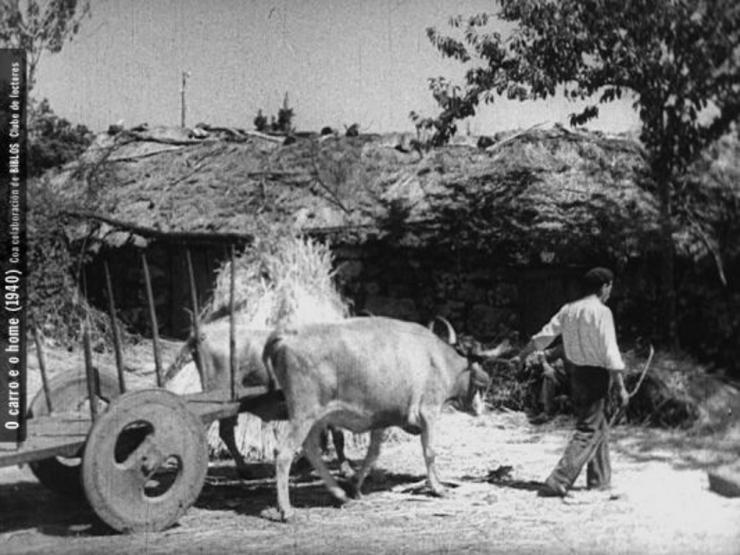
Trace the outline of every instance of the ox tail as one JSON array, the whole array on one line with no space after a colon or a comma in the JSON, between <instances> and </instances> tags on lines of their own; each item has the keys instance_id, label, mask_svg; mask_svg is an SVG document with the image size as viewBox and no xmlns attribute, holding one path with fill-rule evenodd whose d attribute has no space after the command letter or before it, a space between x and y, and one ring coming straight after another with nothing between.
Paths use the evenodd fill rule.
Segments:
<instances>
[{"instance_id":1,"label":"ox tail","mask_svg":"<svg viewBox=\"0 0 740 555\"><path fill-rule=\"evenodd\" d=\"M268 383L267 382L268 391L274 391L278 389L278 381L274 371L273 358L282 341L283 337L282 333L279 331L274 331L267 339L263 350L262 359L267 373Z\"/></svg>"},{"instance_id":2,"label":"ox tail","mask_svg":"<svg viewBox=\"0 0 740 555\"><path fill-rule=\"evenodd\" d=\"M428 325L429 329L436 334L435 327L435 323L440 322L444 326L447 333L447 337L441 337L449 344L453 346L457 344L457 336L453 326L447 319L441 316L437 315Z\"/></svg>"}]
</instances>

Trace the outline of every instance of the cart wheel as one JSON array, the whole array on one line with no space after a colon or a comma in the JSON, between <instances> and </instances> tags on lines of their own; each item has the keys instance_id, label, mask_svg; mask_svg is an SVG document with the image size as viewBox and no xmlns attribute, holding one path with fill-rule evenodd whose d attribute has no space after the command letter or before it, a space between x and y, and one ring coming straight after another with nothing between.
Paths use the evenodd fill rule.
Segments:
<instances>
[{"instance_id":1,"label":"cart wheel","mask_svg":"<svg viewBox=\"0 0 740 555\"><path fill-rule=\"evenodd\" d=\"M83 491L80 478L81 460L81 452L75 457L53 457L29 463L29 467L40 482L51 490L64 495L82 497ZM81 412L89 414L89 399L86 379L84 375L66 375L62 374L50 379L49 388L53 411L62 413L67 412ZM118 381L113 377L96 371L100 395L97 404L100 411L119 395ZM43 388L34 397L28 410L28 418L49 415Z\"/></svg>"},{"instance_id":2,"label":"cart wheel","mask_svg":"<svg viewBox=\"0 0 740 555\"><path fill-rule=\"evenodd\" d=\"M112 528L120 532L160 531L175 523L196 500L204 485L208 464L207 442L205 428L197 416L189 411L185 402L171 392L159 388L129 392L116 399L94 424L88 437L84 451L82 469L82 482L87 498L97 515Z\"/></svg>"}]
</instances>

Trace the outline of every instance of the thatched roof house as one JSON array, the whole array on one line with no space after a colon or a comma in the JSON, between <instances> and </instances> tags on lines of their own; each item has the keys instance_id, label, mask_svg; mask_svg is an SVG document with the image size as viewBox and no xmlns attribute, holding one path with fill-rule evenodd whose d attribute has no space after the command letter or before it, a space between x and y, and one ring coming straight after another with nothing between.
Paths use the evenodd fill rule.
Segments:
<instances>
[{"instance_id":1,"label":"thatched roof house","mask_svg":"<svg viewBox=\"0 0 740 555\"><path fill-rule=\"evenodd\" d=\"M457 242L457 246L490 249L506 244L522 257L544 248L565 262L575 254L598 249L598 241L608 235L610 245L627 254L637 247L636 239L655 219L655 200L638 185L644 163L640 147L630 139L572 132L560 127L500 136L492 146L482 150L471 139L426 153L404 147L409 137L364 135L359 137L311 136L286 145L273 137L200 127L197 134L179 129L141 129L100 136L78 163L67 168L53 180L59 194L78 201L80 214L93 215L98 222L121 224L113 227L102 225L95 236L118 245L127 238L120 229L194 238L203 234L232 235L245 238L260 233L265 226L284 225L304 232L331 237L336 243L355 244L392 235L399 244L419 245Z\"/></svg>"}]
</instances>

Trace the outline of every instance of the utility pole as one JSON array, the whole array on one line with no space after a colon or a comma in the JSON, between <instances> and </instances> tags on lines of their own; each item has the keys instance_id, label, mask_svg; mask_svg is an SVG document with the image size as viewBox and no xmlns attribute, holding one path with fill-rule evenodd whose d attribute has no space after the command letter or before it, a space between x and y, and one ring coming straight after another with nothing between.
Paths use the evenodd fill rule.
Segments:
<instances>
[{"instance_id":1,"label":"utility pole","mask_svg":"<svg viewBox=\"0 0 740 555\"><path fill-rule=\"evenodd\" d=\"M191 74L189 71L182 71L181 98L181 127L185 128L186 124L186 86L187 80Z\"/></svg>"}]
</instances>

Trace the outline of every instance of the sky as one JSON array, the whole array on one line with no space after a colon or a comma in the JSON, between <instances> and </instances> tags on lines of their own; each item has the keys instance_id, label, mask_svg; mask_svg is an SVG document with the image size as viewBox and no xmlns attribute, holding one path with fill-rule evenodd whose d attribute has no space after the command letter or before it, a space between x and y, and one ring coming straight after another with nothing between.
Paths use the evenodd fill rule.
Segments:
<instances>
[{"instance_id":1,"label":"sky","mask_svg":"<svg viewBox=\"0 0 740 555\"><path fill-rule=\"evenodd\" d=\"M98 132L122 120L127 128L145 122L151 125L179 125L182 72L189 71L186 89L186 125L201 123L250 129L259 108L268 116L276 114L287 92L295 124L300 131L318 131L327 125L339 130L358 122L361 132L413 131L409 111L431 116L438 113L427 84L430 77L461 78L464 68L460 63L443 59L426 37L425 28L432 26L444 31L451 16L495 10L495 2L476 0L91 0L91 16L85 19L78 35L58 54L44 54L37 72L36 98L48 98L54 111L74 123L81 123ZM485 134L543 124L568 123L568 116L580 106L560 99L528 104L502 99L459 127L464 133ZM601 107L601 116L588 127L615 132L635 130L639 122L628 100Z\"/></svg>"}]
</instances>

